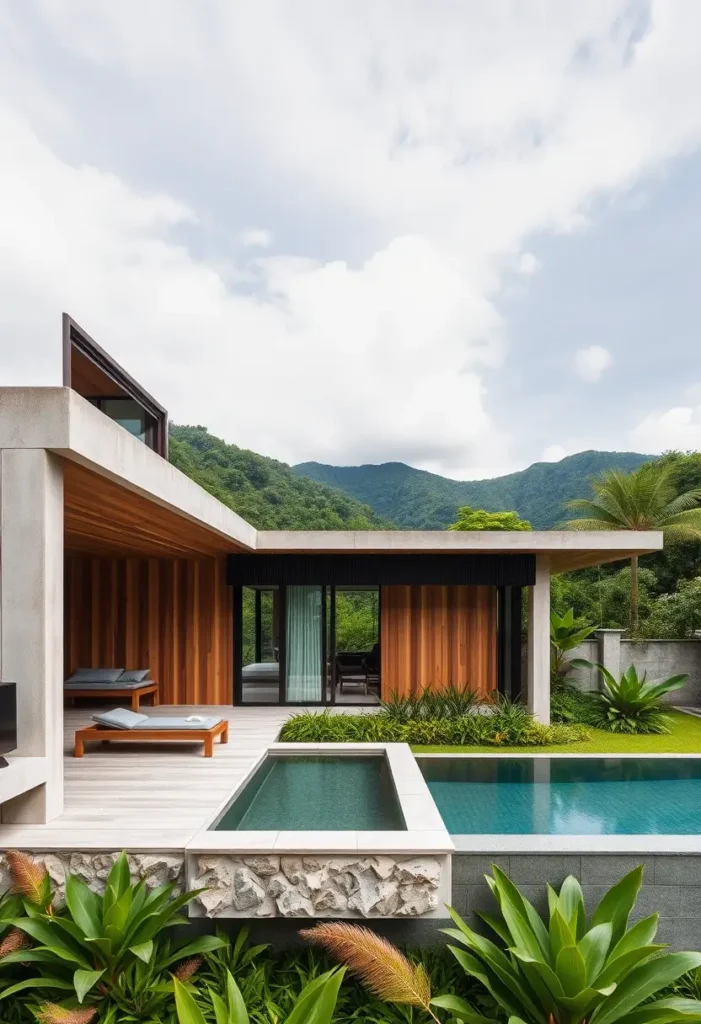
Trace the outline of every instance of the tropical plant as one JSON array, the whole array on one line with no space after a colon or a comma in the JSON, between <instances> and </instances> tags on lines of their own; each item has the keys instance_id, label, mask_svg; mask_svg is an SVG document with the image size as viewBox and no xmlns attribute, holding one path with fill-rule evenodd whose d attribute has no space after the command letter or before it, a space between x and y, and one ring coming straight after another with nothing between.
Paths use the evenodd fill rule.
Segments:
<instances>
[{"instance_id":1,"label":"tropical plant","mask_svg":"<svg viewBox=\"0 0 701 1024\"><path fill-rule=\"evenodd\" d=\"M600 726L613 732L647 734L669 733L669 715L665 712L662 700L664 694L683 687L688 678L688 674L680 674L659 682L648 682L645 673L640 678L634 665L630 665L618 681L606 667L596 664L603 677L603 690L599 696Z\"/></svg>"},{"instance_id":2,"label":"tropical plant","mask_svg":"<svg viewBox=\"0 0 701 1024\"><path fill-rule=\"evenodd\" d=\"M442 690L435 690L429 687L424 688L419 694L400 695L393 693L389 699L381 702L379 717L401 723L417 720L437 720L458 718L473 712L483 704L482 698L473 690L468 687L459 688L452 685Z\"/></svg>"},{"instance_id":3,"label":"tropical plant","mask_svg":"<svg viewBox=\"0 0 701 1024\"><path fill-rule=\"evenodd\" d=\"M310 929L302 930L300 936L322 946L343 964L377 996L386 1002L421 1008L439 1024L439 1019L432 1010L431 983L429 976L422 964L413 963L387 940L365 927L338 922L323 922Z\"/></svg>"},{"instance_id":4,"label":"tropical plant","mask_svg":"<svg viewBox=\"0 0 701 1024\"><path fill-rule=\"evenodd\" d=\"M65 876L65 907L55 908L49 879L45 869L24 855L14 854L10 862L17 888L23 897L24 915L16 918L13 925L36 943L30 948L11 952L1 960L3 966L15 963L32 964L38 973L7 986L0 993L0 1001L26 989L54 989L69 992L71 1000L80 1004L102 1002L115 1005L126 1013L140 1013L168 992L165 972L221 945L222 940L213 936L203 936L171 942L163 940L163 932L187 921L179 912L197 893L174 894L172 883L148 891L143 880L132 884L126 853L122 853L111 867L102 896L96 893L74 874Z\"/></svg>"},{"instance_id":5,"label":"tropical plant","mask_svg":"<svg viewBox=\"0 0 701 1024\"><path fill-rule=\"evenodd\" d=\"M341 968L335 968L310 981L302 990L292 1011L286 1019L286 1024L331 1024L345 970ZM230 971L226 974L225 999L213 990L209 989L209 997L216 1024L249 1024L249 1014L241 992ZM206 1024L211 1015L205 1016L195 997L185 984L175 978L174 987L178 1024Z\"/></svg>"},{"instance_id":6,"label":"tropical plant","mask_svg":"<svg viewBox=\"0 0 701 1024\"><path fill-rule=\"evenodd\" d=\"M498 905L499 914L479 913L500 942L501 946L469 928L455 911L448 908L456 927L445 932L465 948L449 947L466 972L481 982L508 1016L510 1024L656 1024L701 1020L701 1001L672 997L655 998L664 988L701 964L701 952L665 953L663 945L654 943L659 915L654 914L629 927L629 919L642 884L642 867L634 869L606 893L593 914L587 917L581 886L572 875L565 880L558 894L548 885L548 917L544 920L501 869L493 866L493 877L486 877ZM487 1019L453 996L433 998L433 1005L442 1007L467 1024L489 1024Z\"/></svg>"},{"instance_id":7,"label":"tropical plant","mask_svg":"<svg viewBox=\"0 0 701 1024\"><path fill-rule=\"evenodd\" d=\"M600 694L597 692L581 691L567 683L559 683L551 689L550 705L551 723L568 724L577 723L590 726L601 726L601 713Z\"/></svg>"},{"instance_id":8,"label":"tropical plant","mask_svg":"<svg viewBox=\"0 0 701 1024\"><path fill-rule=\"evenodd\" d=\"M566 503L566 509L579 515L563 524L568 528L576 530L662 530L666 542L673 543L692 540L701 540L701 489L694 489L678 494L674 485L673 466L662 462L645 463L630 473L610 469L592 482L593 499L575 499ZM638 628L638 555L631 556L630 627L634 634Z\"/></svg>"},{"instance_id":9,"label":"tropical plant","mask_svg":"<svg viewBox=\"0 0 701 1024\"><path fill-rule=\"evenodd\" d=\"M285 742L401 742L421 746L445 745L450 746L539 746L551 744L565 744L589 738L589 734L579 724L545 726L535 721L525 705L501 697L496 699L489 714L467 714L454 718L429 719L419 718L403 722L375 715L332 715L327 712L302 712L293 716L284 723L280 733L280 740Z\"/></svg>"},{"instance_id":10,"label":"tropical plant","mask_svg":"<svg viewBox=\"0 0 701 1024\"><path fill-rule=\"evenodd\" d=\"M582 664L590 664L583 659L568 659L569 653L590 637L598 627L592 625L580 626L575 624L574 610L570 607L563 615L559 615L555 610L551 610L550 621L551 663L551 681L556 684L565 680L568 676L572 668Z\"/></svg>"},{"instance_id":11,"label":"tropical plant","mask_svg":"<svg viewBox=\"0 0 701 1024\"><path fill-rule=\"evenodd\" d=\"M480 509L474 509L468 506L464 506L457 509L457 521L448 526L448 530L463 531L532 531L532 526L529 521L521 519L516 511L487 511Z\"/></svg>"}]
</instances>

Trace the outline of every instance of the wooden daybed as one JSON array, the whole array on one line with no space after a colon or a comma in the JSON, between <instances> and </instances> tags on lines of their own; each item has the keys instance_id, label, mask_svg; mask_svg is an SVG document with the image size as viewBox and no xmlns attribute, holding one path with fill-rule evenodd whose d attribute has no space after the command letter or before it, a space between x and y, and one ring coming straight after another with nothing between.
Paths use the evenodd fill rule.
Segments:
<instances>
[{"instance_id":1,"label":"wooden daybed","mask_svg":"<svg viewBox=\"0 0 701 1024\"><path fill-rule=\"evenodd\" d=\"M212 757L214 752L214 741L217 736L223 744L228 742L228 721L221 720L208 728L186 728L156 729L138 728L118 729L97 724L79 729L75 734L74 757L83 757L85 753L85 742L115 742L126 741L134 743L144 741L165 742L184 741L204 744L204 757Z\"/></svg>"}]
</instances>

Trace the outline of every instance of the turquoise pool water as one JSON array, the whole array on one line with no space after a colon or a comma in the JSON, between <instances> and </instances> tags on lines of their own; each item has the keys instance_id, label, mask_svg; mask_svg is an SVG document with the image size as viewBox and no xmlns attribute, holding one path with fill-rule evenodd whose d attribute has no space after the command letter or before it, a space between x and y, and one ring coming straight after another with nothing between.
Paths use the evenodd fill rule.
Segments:
<instances>
[{"instance_id":1,"label":"turquoise pool water","mask_svg":"<svg viewBox=\"0 0 701 1024\"><path fill-rule=\"evenodd\" d=\"M448 831L452 834L701 834L701 760L654 758L542 758L424 759L418 762Z\"/></svg>"},{"instance_id":2,"label":"turquoise pool water","mask_svg":"<svg viewBox=\"0 0 701 1024\"><path fill-rule=\"evenodd\" d=\"M212 828L216 830L305 830L318 831L353 830L366 831L405 830L405 825L385 756L294 756L267 757L252 778Z\"/></svg>"}]
</instances>

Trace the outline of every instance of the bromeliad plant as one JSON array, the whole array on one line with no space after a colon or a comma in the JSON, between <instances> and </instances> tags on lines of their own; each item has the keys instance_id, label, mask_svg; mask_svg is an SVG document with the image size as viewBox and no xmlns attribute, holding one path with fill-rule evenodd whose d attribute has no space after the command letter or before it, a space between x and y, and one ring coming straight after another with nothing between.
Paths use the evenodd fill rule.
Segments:
<instances>
[{"instance_id":1,"label":"bromeliad plant","mask_svg":"<svg viewBox=\"0 0 701 1024\"><path fill-rule=\"evenodd\" d=\"M26 989L66 990L71 1005L63 1007L45 1004L40 1010L45 1020L62 1020L60 1012L78 1014L74 1004L106 1004L105 1012L113 1015L118 1011L139 1021L147 1010L155 1014L173 995L168 972L180 968L223 944L219 937L204 936L172 942L164 940L163 932L187 921L179 912L197 895L197 891L175 895L173 883L148 890L143 880L132 884L126 853L121 854L110 870L103 895L97 894L75 875L66 875L64 907L55 908L49 877L44 868L22 854L12 854L10 861L17 892L21 895L24 914L13 919L12 926L32 943L31 948L20 948L1 958L0 967L18 963L32 966L36 973L0 990L0 1001Z\"/></svg>"},{"instance_id":2,"label":"bromeliad plant","mask_svg":"<svg viewBox=\"0 0 701 1024\"><path fill-rule=\"evenodd\" d=\"M681 688L688 679L688 674L677 675L660 682L648 682L644 673L641 678L632 664L622 675L619 681L602 665L596 664L603 677L603 690L599 697L600 727L615 732L635 734L656 734L669 732L669 716L665 713L662 698L666 693Z\"/></svg>"},{"instance_id":3,"label":"bromeliad plant","mask_svg":"<svg viewBox=\"0 0 701 1024\"><path fill-rule=\"evenodd\" d=\"M486 877L499 908L499 915L479 914L499 939L501 946L470 929L455 911L449 910L457 927L445 932L465 948L449 947L466 972L480 981L508 1016L510 1024L660 1024L701 1021L701 1002L694 999L652 997L701 964L701 954L692 952L664 953L665 946L654 943L659 918L656 913L629 927L629 918L642 883L642 868L635 869L609 890L591 916L587 916L581 887L574 877L567 877L558 894L548 885L549 915L545 921L504 873L493 865L493 877ZM465 1024L494 1024L451 996L434 998L433 1005L444 1007Z\"/></svg>"}]
</instances>

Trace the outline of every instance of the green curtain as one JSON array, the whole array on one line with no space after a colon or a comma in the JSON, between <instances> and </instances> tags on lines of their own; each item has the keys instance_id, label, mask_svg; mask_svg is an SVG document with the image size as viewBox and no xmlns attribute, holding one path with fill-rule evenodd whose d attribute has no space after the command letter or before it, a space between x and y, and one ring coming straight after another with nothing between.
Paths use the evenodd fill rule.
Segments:
<instances>
[{"instance_id":1,"label":"green curtain","mask_svg":"<svg viewBox=\"0 0 701 1024\"><path fill-rule=\"evenodd\" d=\"M288 586L287 591L286 680L286 700L297 702L319 702L322 698L322 594L320 586Z\"/></svg>"}]
</instances>

